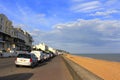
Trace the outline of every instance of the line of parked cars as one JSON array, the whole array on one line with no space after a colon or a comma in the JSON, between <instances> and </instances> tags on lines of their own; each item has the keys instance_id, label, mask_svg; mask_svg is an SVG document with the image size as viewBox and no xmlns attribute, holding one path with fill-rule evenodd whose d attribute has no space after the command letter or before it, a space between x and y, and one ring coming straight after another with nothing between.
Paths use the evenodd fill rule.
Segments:
<instances>
[{"instance_id":1,"label":"line of parked cars","mask_svg":"<svg viewBox=\"0 0 120 80\"><path fill-rule=\"evenodd\" d=\"M35 66L39 63L49 60L49 59L54 57L55 55L52 53L45 53L42 51L32 51L29 53L19 53L16 58L15 61L15 63L16 67L23 66L30 66L32 68Z\"/></svg>"}]
</instances>

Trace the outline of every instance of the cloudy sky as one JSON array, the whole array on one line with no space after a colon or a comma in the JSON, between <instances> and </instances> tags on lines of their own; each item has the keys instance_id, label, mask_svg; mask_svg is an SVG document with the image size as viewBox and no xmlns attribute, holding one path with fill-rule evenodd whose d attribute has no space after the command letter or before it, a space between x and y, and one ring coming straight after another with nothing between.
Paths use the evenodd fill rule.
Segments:
<instances>
[{"instance_id":1,"label":"cloudy sky","mask_svg":"<svg viewBox=\"0 0 120 80\"><path fill-rule=\"evenodd\" d=\"M42 43L43 42L50 46L54 48L61 49L68 51L72 53L120 53L120 1L118 0L0 0L0 13L4 14L12 21L14 26L20 27L25 30L29 32L33 37L34 41L34 44Z\"/></svg>"}]
</instances>

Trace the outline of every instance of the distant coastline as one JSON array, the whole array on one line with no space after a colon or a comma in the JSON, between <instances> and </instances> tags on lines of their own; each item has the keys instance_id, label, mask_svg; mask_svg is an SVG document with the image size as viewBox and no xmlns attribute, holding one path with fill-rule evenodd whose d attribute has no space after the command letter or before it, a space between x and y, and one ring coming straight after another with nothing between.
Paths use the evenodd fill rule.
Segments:
<instances>
[{"instance_id":1,"label":"distant coastline","mask_svg":"<svg viewBox=\"0 0 120 80\"><path fill-rule=\"evenodd\" d=\"M120 54L73 54L79 56L80 56L93 58L98 59L106 60L111 61L120 62Z\"/></svg>"}]
</instances>

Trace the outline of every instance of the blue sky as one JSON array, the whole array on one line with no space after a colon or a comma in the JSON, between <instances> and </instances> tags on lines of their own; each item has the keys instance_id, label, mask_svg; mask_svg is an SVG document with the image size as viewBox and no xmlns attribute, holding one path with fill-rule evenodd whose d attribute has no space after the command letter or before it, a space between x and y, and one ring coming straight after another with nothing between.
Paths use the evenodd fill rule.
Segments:
<instances>
[{"instance_id":1,"label":"blue sky","mask_svg":"<svg viewBox=\"0 0 120 80\"><path fill-rule=\"evenodd\" d=\"M0 0L0 13L2 13L6 15L13 23L14 27L20 27L25 30L29 32L33 37L34 41L34 44L37 44L43 42L50 46L54 48L62 49L68 51L72 53L120 53L120 5L119 0Z\"/></svg>"}]
</instances>

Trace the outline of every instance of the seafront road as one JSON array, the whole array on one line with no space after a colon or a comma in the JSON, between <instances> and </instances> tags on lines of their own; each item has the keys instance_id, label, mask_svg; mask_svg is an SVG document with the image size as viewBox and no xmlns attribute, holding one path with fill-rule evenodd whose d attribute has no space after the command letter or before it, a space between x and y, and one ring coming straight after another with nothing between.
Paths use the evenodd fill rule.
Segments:
<instances>
[{"instance_id":1,"label":"seafront road","mask_svg":"<svg viewBox=\"0 0 120 80\"><path fill-rule=\"evenodd\" d=\"M14 62L15 58L0 58L0 80L72 80L71 74L69 72L64 62L61 57L62 56L59 56L55 57L52 59L48 61L38 64L38 66L36 66L36 67L32 69L28 67L22 67L16 68Z\"/></svg>"}]
</instances>

